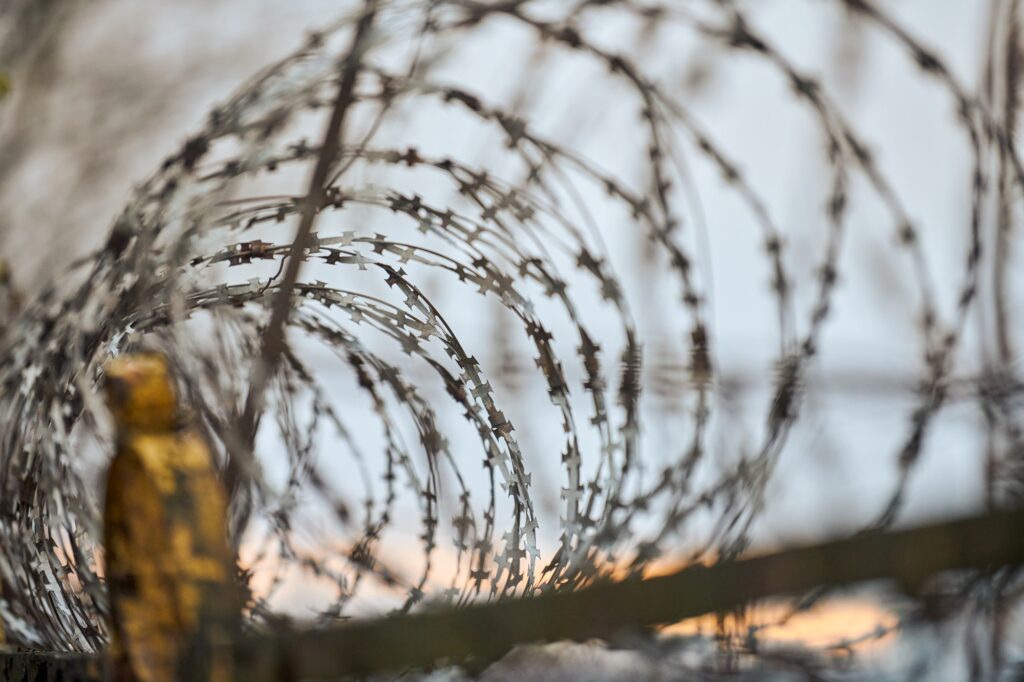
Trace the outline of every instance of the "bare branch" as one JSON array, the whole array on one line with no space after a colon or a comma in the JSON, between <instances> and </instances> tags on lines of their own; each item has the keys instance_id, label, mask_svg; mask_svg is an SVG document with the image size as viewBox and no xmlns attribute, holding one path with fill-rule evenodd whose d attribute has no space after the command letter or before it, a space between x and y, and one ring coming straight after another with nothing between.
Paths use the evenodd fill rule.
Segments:
<instances>
[{"instance_id":1,"label":"bare branch","mask_svg":"<svg viewBox=\"0 0 1024 682\"><path fill-rule=\"evenodd\" d=\"M364 11L357 25L350 50L343 62L338 92L323 138L321 147L306 196L302 203L299 224L287 258L282 281L272 305L271 318L264 333L261 355L253 369L251 381L238 431L244 442L251 447L262 410L264 392L285 347L285 328L292 306L292 296L312 229L325 197L325 182L341 146L341 136L346 115L353 101L353 90L360 70L362 58L377 10L378 0L367 0Z\"/></svg>"}]
</instances>

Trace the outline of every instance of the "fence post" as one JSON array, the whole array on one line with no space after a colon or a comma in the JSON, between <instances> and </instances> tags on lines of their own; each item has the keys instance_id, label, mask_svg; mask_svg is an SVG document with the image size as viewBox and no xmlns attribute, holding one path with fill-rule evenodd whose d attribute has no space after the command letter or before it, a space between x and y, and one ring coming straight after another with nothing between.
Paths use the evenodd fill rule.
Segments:
<instances>
[{"instance_id":1,"label":"fence post","mask_svg":"<svg viewBox=\"0 0 1024 682\"><path fill-rule=\"evenodd\" d=\"M112 655L115 667L143 682L170 682L174 680L231 680L231 643L237 635L242 604L234 553L227 540L227 496L217 474L209 446L199 432L183 420L166 357L153 352L123 356L108 363L105 373L107 399L117 427L118 448L108 471L104 518L104 539L111 608Z\"/></svg>"}]
</instances>

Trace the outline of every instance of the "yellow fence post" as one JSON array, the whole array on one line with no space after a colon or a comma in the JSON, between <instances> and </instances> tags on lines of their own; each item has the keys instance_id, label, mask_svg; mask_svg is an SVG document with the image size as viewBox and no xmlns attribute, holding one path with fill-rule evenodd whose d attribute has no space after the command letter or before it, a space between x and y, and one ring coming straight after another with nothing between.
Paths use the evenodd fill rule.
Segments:
<instances>
[{"instance_id":1,"label":"yellow fence post","mask_svg":"<svg viewBox=\"0 0 1024 682\"><path fill-rule=\"evenodd\" d=\"M108 470L104 517L107 580L110 589L112 646L115 673L119 678L153 682L180 680L227 680L232 678L231 644L237 634L241 605L235 558L227 539L227 498L204 438L184 420L166 358L153 352L126 356L109 362L104 373L107 401L117 426L117 451Z\"/></svg>"}]
</instances>

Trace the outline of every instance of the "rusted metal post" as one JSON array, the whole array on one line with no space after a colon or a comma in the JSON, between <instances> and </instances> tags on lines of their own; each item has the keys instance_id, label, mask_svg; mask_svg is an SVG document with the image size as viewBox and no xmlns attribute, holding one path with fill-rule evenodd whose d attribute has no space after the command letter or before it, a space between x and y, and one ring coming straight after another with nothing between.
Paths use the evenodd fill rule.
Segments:
<instances>
[{"instance_id":1,"label":"rusted metal post","mask_svg":"<svg viewBox=\"0 0 1024 682\"><path fill-rule=\"evenodd\" d=\"M142 682L171 682L175 680L228 680L232 678L230 647L238 632L242 603L234 554L227 540L227 497L208 448L201 434L183 419L166 359L159 354L128 355L108 363L105 375L108 402L118 429L117 452L108 470L104 520L107 582L110 590L112 643L111 652L117 676Z\"/></svg>"}]
</instances>

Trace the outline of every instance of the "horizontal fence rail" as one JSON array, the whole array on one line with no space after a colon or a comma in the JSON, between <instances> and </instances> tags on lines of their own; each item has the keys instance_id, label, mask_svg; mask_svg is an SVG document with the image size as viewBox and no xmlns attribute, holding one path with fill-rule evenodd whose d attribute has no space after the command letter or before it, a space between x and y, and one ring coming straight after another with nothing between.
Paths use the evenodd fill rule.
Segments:
<instances>
[{"instance_id":1,"label":"horizontal fence rail","mask_svg":"<svg viewBox=\"0 0 1024 682\"><path fill-rule=\"evenodd\" d=\"M0 680L7 682L89 682L110 679L110 674L105 667L106 663L104 657L81 654L70 654L28 651L0 651Z\"/></svg>"},{"instance_id":2,"label":"horizontal fence rail","mask_svg":"<svg viewBox=\"0 0 1024 682\"><path fill-rule=\"evenodd\" d=\"M844 539L708 566L692 566L666 576L600 584L574 592L553 592L538 596L353 623L319 630L280 632L246 637L236 644L234 675L239 680L327 679L472 659L485 662L497 658L516 645L529 642L606 637L631 628L653 626L713 612L725 611L753 600L802 592L818 587L885 579L894 580L913 593L938 572L959 569L987 569L1024 563L1024 509L934 524L906 530L866 533ZM99 656L29 652L8 652L0 655L0 676L5 680L96 680L105 677L104 660Z\"/></svg>"}]
</instances>

